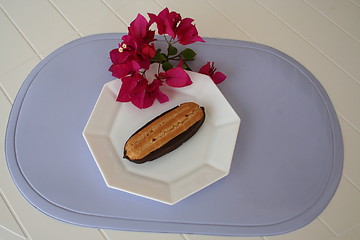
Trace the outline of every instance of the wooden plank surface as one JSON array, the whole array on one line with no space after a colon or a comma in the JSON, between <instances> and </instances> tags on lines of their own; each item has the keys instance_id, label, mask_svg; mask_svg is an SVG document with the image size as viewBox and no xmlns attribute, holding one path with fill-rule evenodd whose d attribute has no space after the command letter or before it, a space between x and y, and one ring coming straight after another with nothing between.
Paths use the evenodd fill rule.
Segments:
<instances>
[{"instance_id":1,"label":"wooden plank surface","mask_svg":"<svg viewBox=\"0 0 360 240\"><path fill-rule=\"evenodd\" d=\"M348 240L358 239L360 230L360 77L360 0L244 0L240 1L220 0L184 0L180 1L170 0L87 0L31 0L27 1L15 0L0 0L0 29L1 37L0 52L0 138L3 142L9 113L17 92L25 78L35 65L50 53L67 42L80 37L98 33L113 32L126 32L129 24L138 13L157 12L166 7L179 12L185 17L194 17L200 36L236 39L256 42L274 47L296 59L312 72L319 80L329 94L339 118L344 138L345 158L343 175L339 188L330 204L318 218L303 228L283 235L248 238L235 237L230 239L258 240L295 240L299 239ZM24 199L15 186L7 169L3 144L0 144L0 239L104 239L108 240L121 239L166 239L175 240L229 239L225 237L182 234L142 233L85 228L57 221L39 212Z\"/></svg>"}]
</instances>

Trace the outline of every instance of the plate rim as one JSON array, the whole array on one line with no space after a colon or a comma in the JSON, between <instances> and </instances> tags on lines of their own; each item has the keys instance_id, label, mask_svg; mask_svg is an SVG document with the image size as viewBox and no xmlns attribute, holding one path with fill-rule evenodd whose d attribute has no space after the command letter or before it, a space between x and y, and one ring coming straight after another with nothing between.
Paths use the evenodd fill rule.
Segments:
<instances>
[{"instance_id":1,"label":"plate rim","mask_svg":"<svg viewBox=\"0 0 360 240\"><path fill-rule=\"evenodd\" d=\"M146 198L164 203L169 205L173 205L221 179L225 177L229 174L237 137L241 123L241 119L231 106L225 97L213 82L210 77L199 73L188 72L193 81L197 84L193 90L185 89L185 95L191 94L195 91L198 92L205 85L212 90L212 94L216 94L218 100L219 98L222 104L227 104L228 116L231 119L225 123L220 123L219 127L230 124L233 126L235 135L231 137L231 143L226 149L231 152L231 159L219 159L219 161L225 162L227 170L214 166L211 162L205 160L201 166L207 166L214 169L214 177L209 180L207 184L197 184L196 187L189 189L185 192L183 190L183 197L178 196L174 198L174 194L175 189L170 186L176 184L177 180L173 179L168 181L155 179L155 182L160 182L167 186L167 198L161 194L157 194L152 191L151 196L146 193L142 193L129 186L121 186L121 180L119 185L110 182L111 178L106 172L105 165L104 160L98 159L100 157L94 152L92 138L97 136L99 137L104 135L102 134L91 133L94 127L91 122L96 114L97 108L104 104L102 101L108 101L104 95L112 95L115 87L120 84L120 79L117 78L104 84L85 126L82 132L84 138L96 164L105 182L108 187ZM123 165L120 173L124 173L133 176L140 175L139 178L144 179L152 179L151 177L142 175L127 169L126 165ZM107 137L111 143L112 141L111 134L107 133ZM175 88L174 91L180 93L184 90ZM191 170L191 172L198 171L199 167ZM131 104L129 103L119 103L114 101L114 104ZM115 106L114 105L114 111L120 111ZM114 118L118 118L118 114L114 114ZM211 99L209 104L215 101ZM205 100L203 102L209 102L209 100ZM162 108L160 104L156 104L161 108ZM213 141L218 141L217 139L213 139ZM129 108L133 108L133 106L129 106ZM156 189L161 190L155 187L154 192ZM206 92L207 96L210 93ZM117 162L113 160L110 162ZM171 100L167 103L170 104ZM184 176L189 174L188 172ZM114 127L113 125L110 129Z\"/></svg>"}]
</instances>

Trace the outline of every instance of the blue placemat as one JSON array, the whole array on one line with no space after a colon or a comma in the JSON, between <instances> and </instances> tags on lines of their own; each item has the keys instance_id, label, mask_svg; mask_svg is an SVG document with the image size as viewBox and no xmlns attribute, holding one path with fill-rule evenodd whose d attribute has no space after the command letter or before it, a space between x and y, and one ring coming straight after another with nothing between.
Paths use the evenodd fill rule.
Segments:
<instances>
[{"instance_id":1,"label":"blue placemat","mask_svg":"<svg viewBox=\"0 0 360 240\"><path fill-rule=\"evenodd\" d=\"M252 236L280 234L302 227L317 217L327 205L336 190L342 173L343 149L341 133L337 117L330 100L322 86L314 76L300 64L289 56L270 47L248 42L219 39L206 39L207 43L192 45L199 56L193 66L195 70L208 61L215 61L219 69L228 75L228 79L218 86L242 120L230 173L227 177L172 206L139 197L107 187L82 136L83 129L104 83L114 79L107 70L110 66L109 51L117 46L122 34L101 34L78 39L59 48L38 64L25 80L15 100L10 116L6 136L6 155L8 166L14 181L26 199L42 212L59 220L84 226L136 231Z\"/></svg>"}]
</instances>

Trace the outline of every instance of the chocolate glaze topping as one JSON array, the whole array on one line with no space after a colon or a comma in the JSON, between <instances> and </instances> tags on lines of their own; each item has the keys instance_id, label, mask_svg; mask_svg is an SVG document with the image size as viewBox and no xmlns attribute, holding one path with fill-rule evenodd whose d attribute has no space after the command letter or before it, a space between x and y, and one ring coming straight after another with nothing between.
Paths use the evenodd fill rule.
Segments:
<instances>
[{"instance_id":1,"label":"chocolate glaze topping","mask_svg":"<svg viewBox=\"0 0 360 240\"><path fill-rule=\"evenodd\" d=\"M192 108L197 108L196 111L201 110L201 118L195 122L190 125L184 126L183 125L182 129L186 129L179 134L175 136L171 139L158 148L150 152L146 152L144 156L140 158L131 158L128 151L132 150L128 143L130 141L134 142L133 137L142 133L142 131L148 126L158 120L160 121L164 119L161 118L169 117L169 114L173 113L175 109L179 108L182 104L171 109L167 111L156 117L142 127L133 134L130 137L125 144L124 149L124 158L125 158L132 162L139 164L156 159L176 149L193 136L199 129L202 125L205 119L205 109L194 103L183 103L186 104L191 104ZM187 114L186 117L190 114Z\"/></svg>"}]
</instances>

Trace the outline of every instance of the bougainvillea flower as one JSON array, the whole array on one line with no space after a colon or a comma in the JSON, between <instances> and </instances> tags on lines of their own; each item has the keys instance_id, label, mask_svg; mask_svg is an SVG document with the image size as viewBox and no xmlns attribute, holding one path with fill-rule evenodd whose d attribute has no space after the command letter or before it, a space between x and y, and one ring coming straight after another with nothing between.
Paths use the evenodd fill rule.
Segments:
<instances>
[{"instance_id":1,"label":"bougainvillea flower","mask_svg":"<svg viewBox=\"0 0 360 240\"><path fill-rule=\"evenodd\" d=\"M111 65L109 69L109 71L111 71L113 76L119 78L121 78L128 75L128 74L136 72L140 69L140 66L136 61L132 60L124 63L114 64Z\"/></svg>"},{"instance_id":2,"label":"bougainvillea flower","mask_svg":"<svg viewBox=\"0 0 360 240\"><path fill-rule=\"evenodd\" d=\"M206 64L200 68L199 73L201 73L210 76L214 83L217 84L218 84L224 81L227 77L226 75L221 72L218 72L216 68L214 66L214 62L210 63L211 62L207 62L207 64Z\"/></svg>"},{"instance_id":3,"label":"bougainvillea flower","mask_svg":"<svg viewBox=\"0 0 360 240\"><path fill-rule=\"evenodd\" d=\"M150 85L147 80L142 74L136 73L133 75L124 77L121 79L122 83L117 99L117 101L122 102L131 102L137 107L141 109L147 108L153 105L155 99L157 99L161 104L169 100L168 96L160 90L160 86L164 85L160 79L154 79Z\"/></svg>"},{"instance_id":4,"label":"bougainvillea flower","mask_svg":"<svg viewBox=\"0 0 360 240\"><path fill-rule=\"evenodd\" d=\"M125 53L119 56L125 58L130 54L132 59L138 62L141 68L148 69L151 61L151 58L155 56L156 51L155 50L154 44L149 44L154 41L155 41L154 37L155 31L150 31L150 25L146 19L139 13L137 17L130 25L129 29L129 34L122 37L123 41L119 49L119 52Z\"/></svg>"},{"instance_id":5,"label":"bougainvillea flower","mask_svg":"<svg viewBox=\"0 0 360 240\"><path fill-rule=\"evenodd\" d=\"M185 71L185 70L179 67L175 67L169 70L168 70L162 74L162 75L165 79L166 84L172 87L184 87L192 84L192 82L189 76Z\"/></svg>"},{"instance_id":6,"label":"bougainvillea flower","mask_svg":"<svg viewBox=\"0 0 360 240\"><path fill-rule=\"evenodd\" d=\"M131 95L131 102L137 107L141 109L144 109L149 107L152 106L156 98L160 103L163 103L169 100L168 96L162 92L161 92L159 87L162 86L161 80L157 79L154 79L152 83L150 84L149 85L146 79L141 79L137 84L135 88L132 90Z\"/></svg>"},{"instance_id":7,"label":"bougainvillea flower","mask_svg":"<svg viewBox=\"0 0 360 240\"><path fill-rule=\"evenodd\" d=\"M180 43L180 44L185 45L191 44L195 42L205 42L199 35L198 37L198 32L194 24L191 23L194 21L194 20L190 18L184 18L180 23L177 30L176 35Z\"/></svg>"},{"instance_id":8,"label":"bougainvillea flower","mask_svg":"<svg viewBox=\"0 0 360 240\"><path fill-rule=\"evenodd\" d=\"M119 48L111 50L110 53L110 58L113 64L123 63L131 54L128 53L130 52L120 52L119 49L121 47L119 43Z\"/></svg>"},{"instance_id":9,"label":"bougainvillea flower","mask_svg":"<svg viewBox=\"0 0 360 240\"><path fill-rule=\"evenodd\" d=\"M110 58L113 64L109 69L112 73L113 76L120 78L127 75L137 72L140 68L147 69L149 68L151 62L151 58L155 56L156 51L154 45L149 43L155 41L154 36L155 32L150 30L149 29L150 25L146 19L140 14L138 14L137 18L131 23L129 29L129 34L123 36L122 38L123 42L120 44L118 49L113 49L110 53Z\"/></svg>"},{"instance_id":10,"label":"bougainvillea flower","mask_svg":"<svg viewBox=\"0 0 360 240\"><path fill-rule=\"evenodd\" d=\"M161 92L160 87L161 86L163 85L161 80L157 78L155 79L154 79L152 83L148 85L147 92L155 98L161 103L163 103L169 101L169 99L167 95L165 93Z\"/></svg>"},{"instance_id":11,"label":"bougainvillea flower","mask_svg":"<svg viewBox=\"0 0 360 240\"><path fill-rule=\"evenodd\" d=\"M149 94L146 90L148 86L148 83L146 79L140 79L136 86L131 93L131 99L130 101L137 107L141 109L147 108L151 106L153 103L155 98Z\"/></svg>"},{"instance_id":12,"label":"bougainvillea flower","mask_svg":"<svg viewBox=\"0 0 360 240\"><path fill-rule=\"evenodd\" d=\"M151 24L147 21L145 17L140 14L138 14L135 20L131 22L129 27L128 28L128 35L132 36L138 44L140 40L144 42L142 43L148 43L155 41L154 37L155 33L156 32L149 29Z\"/></svg>"},{"instance_id":13,"label":"bougainvillea flower","mask_svg":"<svg viewBox=\"0 0 360 240\"><path fill-rule=\"evenodd\" d=\"M155 14L149 13L148 14L150 21L149 23L151 24L155 22L157 25L158 33L162 35L163 34L167 34L173 38L174 39L176 35L176 28L178 24L181 20L181 15L173 11L171 12L170 13L168 8L164 8L157 16Z\"/></svg>"},{"instance_id":14,"label":"bougainvillea flower","mask_svg":"<svg viewBox=\"0 0 360 240\"><path fill-rule=\"evenodd\" d=\"M138 61L140 66L145 69L149 69L150 64L151 62L151 58L155 56L156 52L155 48L153 44L149 45L150 44L144 44L142 48L138 50L136 55L135 56L135 60L137 60Z\"/></svg>"},{"instance_id":15,"label":"bougainvillea flower","mask_svg":"<svg viewBox=\"0 0 360 240\"><path fill-rule=\"evenodd\" d=\"M116 101L123 102L127 102L131 101L133 91L138 84L139 81L144 79L144 78L141 74L137 73L133 74L135 75L128 76L121 78L122 84Z\"/></svg>"},{"instance_id":16,"label":"bougainvillea flower","mask_svg":"<svg viewBox=\"0 0 360 240\"><path fill-rule=\"evenodd\" d=\"M191 18L182 18L180 14L174 11L170 12L168 8L164 8L158 15L148 13L149 21L140 14L131 22L128 28L128 34L122 36L122 40L117 49L113 49L110 53L110 57L112 64L109 69L114 77L121 78L122 84L118 94L117 101L124 102L130 102L137 107L141 109L150 107L156 100L162 103L170 100L165 93L161 91L161 87L166 83L170 87L174 87L178 88L187 86L192 84L190 77L184 69L189 69L187 62L193 60L196 54L192 49L187 48L179 53L177 48L172 45L178 43L182 45L186 45L198 42L205 42L198 34L196 27ZM222 73L217 71L213 63L209 62L201 68L199 72L210 76L215 83L217 84L225 80L226 76ZM170 39L164 37L168 45L167 54L164 54L161 49L156 49L153 42L156 41L155 36L155 31L149 29L155 23L157 27L157 33L161 35L167 35L171 37ZM150 68L150 63L157 63L161 65L166 72L160 72L160 66L157 73L150 84L144 73ZM168 62L171 60L180 60L176 66Z\"/></svg>"}]
</instances>

